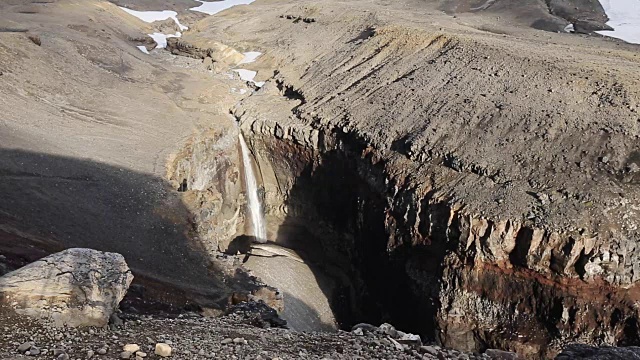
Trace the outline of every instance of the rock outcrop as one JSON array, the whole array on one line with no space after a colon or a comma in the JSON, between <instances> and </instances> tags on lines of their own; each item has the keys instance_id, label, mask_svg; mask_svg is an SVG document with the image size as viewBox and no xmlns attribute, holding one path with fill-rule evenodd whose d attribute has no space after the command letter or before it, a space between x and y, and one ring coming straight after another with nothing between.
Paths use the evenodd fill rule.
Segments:
<instances>
[{"instance_id":1,"label":"rock outcrop","mask_svg":"<svg viewBox=\"0 0 640 360\"><path fill-rule=\"evenodd\" d=\"M260 48L275 48L256 69L275 74L265 86L233 109L259 165L269 238L307 254L303 260L324 265L338 279L345 279L344 304L343 326L364 317L370 323L387 316L402 328L437 338L445 345L471 351L498 348L514 351L528 358L551 358L569 341L622 345L637 341L639 314L637 310L640 250L636 246L640 197L637 186L638 99L640 94L634 53L598 40L597 48L587 42L554 35L547 45L532 36L521 38L453 26L425 25L422 19L437 16L416 8L414 14L394 7L394 16L374 8L362 16L348 5L337 12L336 4L292 7L253 7L254 15L281 19L277 31L257 41ZM199 38L217 39L220 28L229 25L219 19L204 32L187 34L182 41L197 43ZM263 29L253 23L246 32L235 23L238 34L224 38L230 44ZM318 20L311 24L291 22L277 15L293 13ZM578 47L582 57L572 59Z\"/></svg>"},{"instance_id":2,"label":"rock outcrop","mask_svg":"<svg viewBox=\"0 0 640 360\"><path fill-rule=\"evenodd\" d=\"M0 293L4 304L14 309L18 314L51 320L58 326L66 325L75 327L84 326L105 326L125 295L133 277L122 255L89 249L74 248L53 254L3 276L0 280Z\"/></svg>"}]
</instances>

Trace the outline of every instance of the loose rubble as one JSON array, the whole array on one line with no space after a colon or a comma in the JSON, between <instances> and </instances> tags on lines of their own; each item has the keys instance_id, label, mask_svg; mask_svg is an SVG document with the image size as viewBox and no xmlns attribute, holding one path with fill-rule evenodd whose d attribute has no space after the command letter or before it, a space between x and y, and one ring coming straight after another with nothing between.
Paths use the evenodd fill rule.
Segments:
<instances>
[{"instance_id":1,"label":"loose rubble","mask_svg":"<svg viewBox=\"0 0 640 360\"><path fill-rule=\"evenodd\" d=\"M24 355L37 359L134 359L138 360L147 358L196 359L333 359L491 359L490 355L465 353L444 349L435 345L423 345L416 335L403 333L387 323L378 327L367 324L357 324L352 332L340 331L336 333L300 333L276 327L263 328L243 323L248 315L236 312L217 318L204 317L189 312L176 317L127 314L122 317L127 319L121 327L84 328L56 327L49 323L1 311L3 318L0 333L0 359Z\"/></svg>"}]
</instances>

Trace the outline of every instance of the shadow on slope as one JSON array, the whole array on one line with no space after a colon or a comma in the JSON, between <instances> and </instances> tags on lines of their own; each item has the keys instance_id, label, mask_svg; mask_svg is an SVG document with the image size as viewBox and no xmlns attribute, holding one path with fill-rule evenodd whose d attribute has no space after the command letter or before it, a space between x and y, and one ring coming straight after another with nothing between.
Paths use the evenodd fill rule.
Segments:
<instances>
[{"instance_id":1,"label":"shadow on slope","mask_svg":"<svg viewBox=\"0 0 640 360\"><path fill-rule=\"evenodd\" d=\"M33 261L49 253L72 247L83 247L122 254L136 277L134 284L143 285L147 294L173 304L184 305L194 301L200 306L219 308L225 306L230 292L248 287L249 279L245 274L238 272L231 278L225 278L221 268L212 262L202 246L191 238L191 215L182 202L178 193L165 181L157 177L91 161L18 150L0 149L0 253L19 258L22 263Z\"/></svg>"}]
</instances>

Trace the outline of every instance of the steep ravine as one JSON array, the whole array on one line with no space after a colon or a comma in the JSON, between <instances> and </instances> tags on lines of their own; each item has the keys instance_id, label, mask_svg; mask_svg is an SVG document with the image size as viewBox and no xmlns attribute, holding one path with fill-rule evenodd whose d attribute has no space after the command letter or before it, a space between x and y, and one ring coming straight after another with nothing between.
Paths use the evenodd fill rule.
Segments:
<instances>
[{"instance_id":1,"label":"steep ravine","mask_svg":"<svg viewBox=\"0 0 640 360\"><path fill-rule=\"evenodd\" d=\"M518 219L495 221L471 214L434 191L434 184L416 184L411 175L418 165L406 159L385 159L355 134L333 129L327 131L268 120L240 110L237 114L252 146L258 155L264 183L266 205L272 239L299 251L307 261L325 264L325 271L345 280L342 291L333 297L333 308L341 325L348 327L360 321L388 321L454 348L470 351L498 348L510 349L529 357L547 357L555 353L568 341L582 341L591 343L632 344L638 339L637 313L634 307L638 289L616 287L600 280L583 281L587 260L585 254L593 254L593 239L575 234L551 232L525 225ZM445 167L436 171L450 171Z\"/></svg>"},{"instance_id":2,"label":"steep ravine","mask_svg":"<svg viewBox=\"0 0 640 360\"><path fill-rule=\"evenodd\" d=\"M550 358L566 343L575 341L595 344L632 345L638 341L637 281L640 275L634 231L637 219L637 80L628 66L635 63L630 54L620 50L618 60L602 72L596 65L609 61L603 50L585 49L580 64L565 59L575 50L558 44L542 46L528 39L507 39L491 35L456 35L392 25L368 26L373 18L351 19L352 28L343 30L340 16L316 7L310 30L301 35L286 22L271 36L288 40L292 48L280 49L264 61L277 69L265 86L240 102L231 110L257 160L268 227L266 238L292 250L338 285L324 289L338 323L346 328L360 321L375 323L387 321L453 348L475 351L491 348L511 349L528 358ZM220 157L231 159L224 176L215 176L213 200L229 206L221 222L214 208L201 226L217 233L201 238L223 251L245 231L236 146ZM331 36L336 48L308 46ZM225 189L227 179L233 179L234 189ZM303 34L319 41L301 41ZM305 54L298 58L286 51ZM207 210L207 197L200 204Z\"/></svg>"}]
</instances>

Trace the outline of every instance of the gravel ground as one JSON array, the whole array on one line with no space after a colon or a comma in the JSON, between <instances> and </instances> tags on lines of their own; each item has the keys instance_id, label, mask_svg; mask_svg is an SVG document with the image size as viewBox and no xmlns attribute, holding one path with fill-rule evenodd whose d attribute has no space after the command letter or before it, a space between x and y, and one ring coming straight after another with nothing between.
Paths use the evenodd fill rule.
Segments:
<instances>
[{"instance_id":1,"label":"gravel ground","mask_svg":"<svg viewBox=\"0 0 640 360\"><path fill-rule=\"evenodd\" d=\"M172 348L171 358L176 359L400 359L487 359L491 356L466 354L433 346L411 347L399 343L380 331L372 332L361 332L313 333L294 332L286 329L270 328L264 329L246 324L246 314L234 314L216 318L207 318L192 314L183 314L174 318L151 316L122 315L127 319L120 327L102 328L55 328L40 322L5 314L0 329L0 358L67 359L114 359L144 357L152 359L161 357L155 353L156 345L162 342ZM139 348L137 355L123 353L127 344L136 344Z\"/></svg>"}]
</instances>

